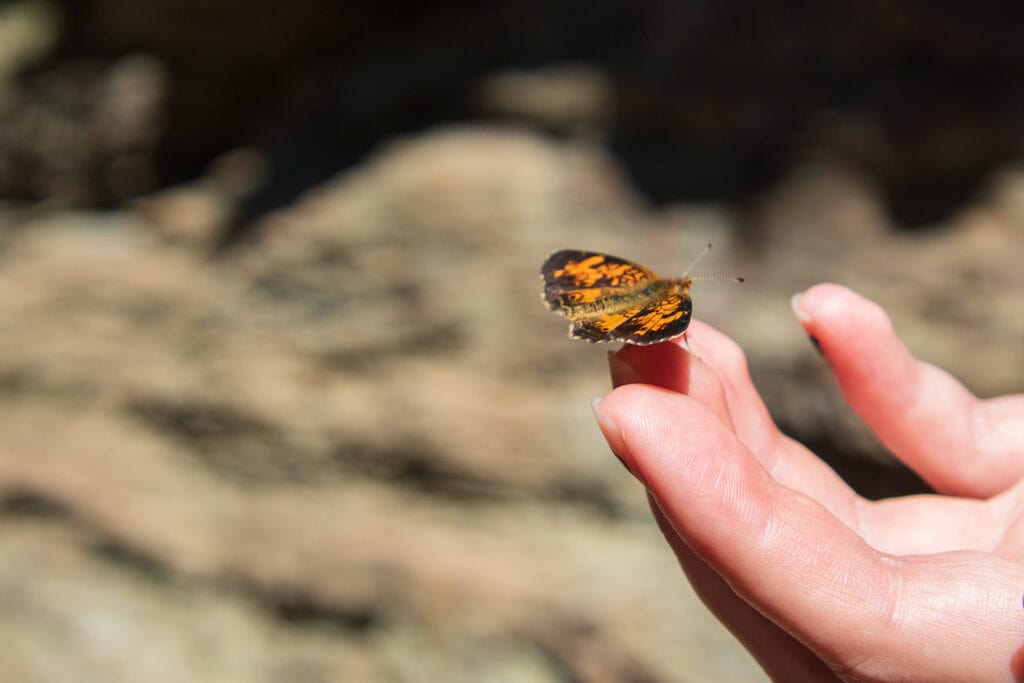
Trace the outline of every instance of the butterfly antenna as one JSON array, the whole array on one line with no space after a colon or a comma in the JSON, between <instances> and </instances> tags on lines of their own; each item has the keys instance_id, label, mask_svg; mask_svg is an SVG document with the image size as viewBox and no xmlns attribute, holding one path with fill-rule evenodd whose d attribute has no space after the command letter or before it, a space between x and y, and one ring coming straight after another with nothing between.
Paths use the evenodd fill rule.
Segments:
<instances>
[{"instance_id":1,"label":"butterfly antenna","mask_svg":"<svg viewBox=\"0 0 1024 683\"><path fill-rule=\"evenodd\" d=\"M729 281L739 283L743 283L746 279L742 277L724 276L702 275L698 275L696 276L688 276L691 280L712 281Z\"/></svg>"},{"instance_id":2,"label":"butterfly antenna","mask_svg":"<svg viewBox=\"0 0 1024 683\"><path fill-rule=\"evenodd\" d=\"M709 241L706 246L700 251L683 273L683 277L687 277L696 265L706 253L710 250L712 246Z\"/></svg>"},{"instance_id":3,"label":"butterfly antenna","mask_svg":"<svg viewBox=\"0 0 1024 683\"><path fill-rule=\"evenodd\" d=\"M740 277L718 276L707 275L689 276L692 270L700 260L712 247L710 241L693 260L682 276L689 277L693 280L730 281L740 283L744 283L744 278Z\"/></svg>"}]
</instances>

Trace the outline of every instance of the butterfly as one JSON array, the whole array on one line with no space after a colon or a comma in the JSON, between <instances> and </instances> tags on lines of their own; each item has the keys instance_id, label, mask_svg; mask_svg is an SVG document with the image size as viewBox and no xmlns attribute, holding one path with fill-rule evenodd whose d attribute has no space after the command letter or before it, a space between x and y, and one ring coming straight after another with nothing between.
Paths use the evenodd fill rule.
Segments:
<instances>
[{"instance_id":1,"label":"butterfly","mask_svg":"<svg viewBox=\"0 0 1024 683\"><path fill-rule=\"evenodd\" d=\"M622 342L640 345L648 345L668 340L684 334L692 317L692 303L689 293L694 278L688 275L689 271L710 248L709 243L680 278L661 278L648 268L625 259L601 253L577 250L559 250L548 256L541 269L543 285L542 297L551 310L570 320L569 338L593 342ZM742 283L742 278L701 277L696 279L728 279Z\"/></svg>"}]
</instances>

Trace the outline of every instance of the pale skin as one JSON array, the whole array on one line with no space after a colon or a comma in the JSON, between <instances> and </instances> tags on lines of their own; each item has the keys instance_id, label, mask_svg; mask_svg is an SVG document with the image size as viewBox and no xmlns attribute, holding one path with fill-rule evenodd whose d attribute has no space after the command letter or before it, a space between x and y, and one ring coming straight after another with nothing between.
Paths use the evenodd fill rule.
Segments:
<instances>
[{"instance_id":1,"label":"pale skin","mask_svg":"<svg viewBox=\"0 0 1024 683\"><path fill-rule=\"evenodd\" d=\"M778 431L751 381L742 351L729 337L695 320L684 339L648 347L627 347L610 358L614 390L594 406L598 422L613 451L646 488L656 519L698 595L776 681L1022 681L1024 678L1024 394L980 401L947 373L912 356L879 306L838 285L822 284L808 290L793 302L799 323L817 341L849 404L889 449L939 493L871 502L858 496L813 453Z\"/></svg>"}]
</instances>

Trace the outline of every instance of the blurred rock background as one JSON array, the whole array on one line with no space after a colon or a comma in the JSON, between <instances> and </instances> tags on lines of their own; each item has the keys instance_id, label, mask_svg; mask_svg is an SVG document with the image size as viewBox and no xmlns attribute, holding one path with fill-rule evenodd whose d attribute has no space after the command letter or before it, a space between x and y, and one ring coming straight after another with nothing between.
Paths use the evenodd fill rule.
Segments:
<instances>
[{"instance_id":1,"label":"blurred rock background","mask_svg":"<svg viewBox=\"0 0 1024 683\"><path fill-rule=\"evenodd\" d=\"M1022 26L1000 11L878 2L781 8L734 2L428 2L405 10L367 2L227 0L8 0L0 3L0 675L3 681L599 681L758 681L764 674L694 598L647 513L644 494L608 452L590 416L589 400L608 390L604 348L575 344L539 301L538 266L551 249L575 247L609 251L672 275L711 240L701 272L746 276L746 285L698 284L695 313L740 341L776 420L872 498L925 490L853 418L789 311L789 296L819 281L841 281L882 303L915 353L948 369L983 397L1022 390L1024 281L1023 48Z\"/></svg>"}]
</instances>

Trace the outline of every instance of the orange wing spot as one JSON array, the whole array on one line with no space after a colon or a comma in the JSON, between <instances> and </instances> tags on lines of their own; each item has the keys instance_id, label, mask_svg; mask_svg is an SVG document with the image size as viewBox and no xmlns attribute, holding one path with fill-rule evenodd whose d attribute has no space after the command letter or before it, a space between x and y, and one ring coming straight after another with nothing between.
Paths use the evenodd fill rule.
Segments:
<instances>
[{"instance_id":1,"label":"orange wing spot","mask_svg":"<svg viewBox=\"0 0 1024 683\"><path fill-rule=\"evenodd\" d=\"M649 334L664 329L688 313L682 308L680 297L671 297L660 301L655 310L636 318L637 330L642 334Z\"/></svg>"},{"instance_id":2,"label":"orange wing spot","mask_svg":"<svg viewBox=\"0 0 1024 683\"><path fill-rule=\"evenodd\" d=\"M601 288L591 288L589 289L582 289L570 291L563 294L569 304L575 305L593 303L603 300L608 296L609 292Z\"/></svg>"},{"instance_id":3,"label":"orange wing spot","mask_svg":"<svg viewBox=\"0 0 1024 683\"><path fill-rule=\"evenodd\" d=\"M580 288L593 287L599 283L603 286L615 287L632 286L650 281L653 277L652 273L634 265L619 263L609 263L603 256L598 255L576 262L568 262L561 268L554 271L553 275L557 278L568 277Z\"/></svg>"},{"instance_id":4,"label":"orange wing spot","mask_svg":"<svg viewBox=\"0 0 1024 683\"><path fill-rule=\"evenodd\" d=\"M608 314L602 315L590 321L591 324L605 332L608 332L635 316L644 306L638 306L618 313Z\"/></svg>"}]
</instances>

